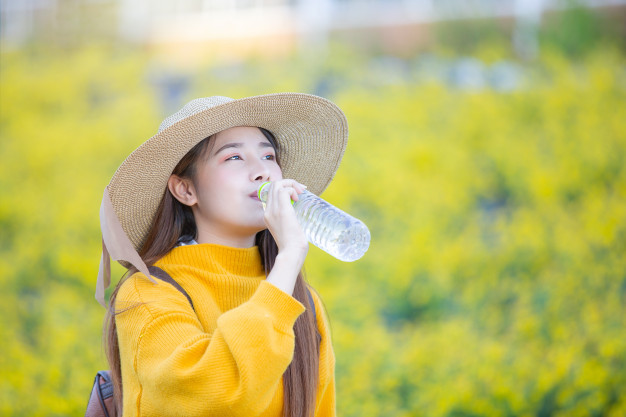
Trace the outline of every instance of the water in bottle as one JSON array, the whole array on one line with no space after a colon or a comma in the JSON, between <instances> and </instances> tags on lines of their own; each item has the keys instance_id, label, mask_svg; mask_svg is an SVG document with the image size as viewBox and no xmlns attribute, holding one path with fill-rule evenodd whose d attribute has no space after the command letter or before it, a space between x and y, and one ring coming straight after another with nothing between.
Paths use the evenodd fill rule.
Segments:
<instances>
[{"instance_id":1,"label":"water in bottle","mask_svg":"<svg viewBox=\"0 0 626 417\"><path fill-rule=\"evenodd\" d=\"M370 239L370 232L364 223L330 204L307 190L298 195L298 201L293 203L294 209L299 222L303 229L308 241L340 260L348 262L354 261L362 257L369 247ZM269 181L260 186L258 193L259 199L265 204L267 197Z\"/></svg>"}]
</instances>

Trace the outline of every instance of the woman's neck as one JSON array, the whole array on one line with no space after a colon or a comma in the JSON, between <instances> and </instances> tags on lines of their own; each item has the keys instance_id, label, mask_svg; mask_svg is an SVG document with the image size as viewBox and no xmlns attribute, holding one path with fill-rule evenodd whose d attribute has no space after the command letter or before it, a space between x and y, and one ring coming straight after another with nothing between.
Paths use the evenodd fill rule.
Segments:
<instances>
[{"instance_id":1,"label":"woman's neck","mask_svg":"<svg viewBox=\"0 0 626 417\"><path fill-rule=\"evenodd\" d=\"M234 234L226 235L207 230L198 229L198 232L196 241L200 244L206 243L238 248L249 248L255 246L255 240L256 234L251 235L247 234L238 235Z\"/></svg>"}]
</instances>

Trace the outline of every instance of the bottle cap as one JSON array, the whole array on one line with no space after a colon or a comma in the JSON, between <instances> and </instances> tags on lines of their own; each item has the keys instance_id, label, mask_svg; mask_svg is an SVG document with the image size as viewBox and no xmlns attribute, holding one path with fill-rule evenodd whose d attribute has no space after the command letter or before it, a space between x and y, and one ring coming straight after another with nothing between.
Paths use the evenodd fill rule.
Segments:
<instances>
[{"instance_id":1,"label":"bottle cap","mask_svg":"<svg viewBox=\"0 0 626 417\"><path fill-rule=\"evenodd\" d=\"M265 186L269 185L270 183L271 182L267 181L263 183L262 183L259 188L257 193L258 195L259 200L260 200L263 202L265 202L263 198L262 197L262 190L263 190Z\"/></svg>"},{"instance_id":2,"label":"bottle cap","mask_svg":"<svg viewBox=\"0 0 626 417\"><path fill-rule=\"evenodd\" d=\"M263 192L264 188L270 184L272 182L267 181L267 182L262 183L259 187L257 194L260 201L265 204L266 202L266 193ZM293 206L295 203L295 202L292 198L291 203Z\"/></svg>"}]
</instances>

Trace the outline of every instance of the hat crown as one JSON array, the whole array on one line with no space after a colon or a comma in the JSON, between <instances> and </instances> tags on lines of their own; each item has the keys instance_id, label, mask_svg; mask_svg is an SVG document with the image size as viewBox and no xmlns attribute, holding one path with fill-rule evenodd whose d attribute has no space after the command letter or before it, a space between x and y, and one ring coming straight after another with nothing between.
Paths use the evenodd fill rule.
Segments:
<instances>
[{"instance_id":1,"label":"hat crown","mask_svg":"<svg viewBox=\"0 0 626 417\"><path fill-rule=\"evenodd\" d=\"M158 133L159 133L176 123L193 115L216 106L233 101L234 99L222 96L214 96L195 99L187 103L185 106L175 113L167 117L159 126Z\"/></svg>"}]
</instances>

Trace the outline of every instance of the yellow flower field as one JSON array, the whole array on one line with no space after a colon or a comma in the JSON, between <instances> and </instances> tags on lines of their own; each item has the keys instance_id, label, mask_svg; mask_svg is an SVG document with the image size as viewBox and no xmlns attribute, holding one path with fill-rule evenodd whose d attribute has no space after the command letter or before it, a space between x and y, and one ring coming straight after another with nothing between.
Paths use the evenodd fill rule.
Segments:
<instances>
[{"instance_id":1,"label":"yellow flower field","mask_svg":"<svg viewBox=\"0 0 626 417\"><path fill-rule=\"evenodd\" d=\"M83 415L95 371L106 367L100 341L103 311L93 298L100 252L98 210L104 187L125 156L154 133L163 117L174 110L163 104L167 86L179 88L180 103L198 96L221 95L236 97L282 91L324 92L345 111L350 125L350 142L337 176L323 197L364 221L373 233L370 251L356 263L341 263L312 246L307 262L307 277L324 299L331 321L337 362L338 415L344 417L395 416L626 416L626 70L624 54L605 48L575 62L551 51L535 62L523 64L524 84L508 93L487 89L463 90L435 80L422 81L410 77L387 84L369 72L367 58L356 54L343 54L323 65L296 58L278 62L254 60L231 66L209 65L178 76L184 81L177 85L147 54L118 50L87 48L70 53L3 53L0 62L0 305L2 352L0 356L0 415L21 416Z\"/></svg>"}]
</instances>

